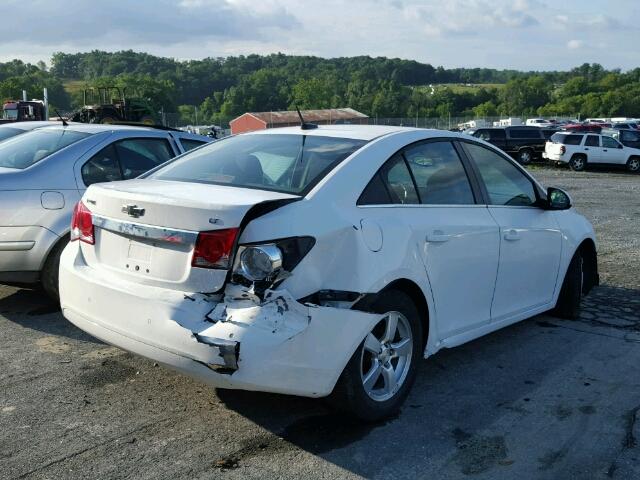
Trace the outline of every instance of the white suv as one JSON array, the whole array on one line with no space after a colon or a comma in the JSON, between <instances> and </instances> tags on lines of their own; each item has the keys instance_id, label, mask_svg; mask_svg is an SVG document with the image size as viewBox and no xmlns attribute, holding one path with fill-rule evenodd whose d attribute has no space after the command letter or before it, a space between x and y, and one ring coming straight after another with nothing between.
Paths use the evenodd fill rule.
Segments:
<instances>
[{"instance_id":1,"label":"white suv","mask_svg":"<svg viewBox=\"0 0 640 480\"><path fill-rule=\"evenodd\" d=\"M640 149L625 146L610 136L588 133L557 132L546 143L543 158L560 163L568 163L571 169L578 171L584 170L588 164L604 164L624 166L631 172L640 172Z\"/></svg>"}]
</instances>

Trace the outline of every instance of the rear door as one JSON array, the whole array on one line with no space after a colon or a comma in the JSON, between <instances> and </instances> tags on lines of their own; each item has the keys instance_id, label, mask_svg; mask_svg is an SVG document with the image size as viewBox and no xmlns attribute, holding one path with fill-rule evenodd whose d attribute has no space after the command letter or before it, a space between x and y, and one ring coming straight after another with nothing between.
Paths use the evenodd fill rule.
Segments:
<instances>
[{"instance_id":1,"label":"rear door","mask_svg":"<svg viewBox=\"0 0 640 480\"><path fill-rule=\"evenodd\" d=\"M600 135L586 135L582 146L584 151L587 156L588 162L595 163L600 163L602 158L602 148L600 142Z\"/></svg>"},{"instance_id":2,"label":"rear door","mask_svg":"<svg viewBox=\"0 0 640 480\"><path fill-rule=\"evenodd\" d=\"M375 207L365 213L381 225L409 225L413 238L411 244L419 245L434 300L440 338L450 337L490 322L491 302L498 263L499 247L498 227L485 206L477 203L468 169L450 141L439 140L422 142L408 147L387 162L365 190L359 204Z\"/></svg>"},{"instance_id":3,"label":"rear door","mask_svg":"<svg viewBox=\"0 0 640 480\"><path fill-rule=\"evenodd\" d=\"M473 163L484 188L488 204L488 210L500 228L500 256L497 277L491 310L492 321L498 321L552 302L558 272L561 252L562 236L553 212L544 210L535 206L538 196L534 182L512 161L485 146L465 141L464 148Z\"/></svg>"}]
</instances>

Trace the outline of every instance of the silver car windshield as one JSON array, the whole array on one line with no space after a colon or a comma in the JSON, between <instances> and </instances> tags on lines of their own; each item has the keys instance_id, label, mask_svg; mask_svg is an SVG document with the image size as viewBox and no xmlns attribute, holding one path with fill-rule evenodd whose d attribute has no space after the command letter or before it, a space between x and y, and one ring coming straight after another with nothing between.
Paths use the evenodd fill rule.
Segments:
<instances>
[{"instance_id":1,"label":"silver car windshield","mask_svg":"<svg viewBox=\"0 0 640 480\"><path fill-rule=\"evenodd\" d=\"M215 142L185 155L150 174L150 178L201 183L208 183L269 190L300 195L305 194L343 160L368 142L356 139L297 134L255 134L253 135L240 135Z\"/></svg>"},{"instance_id":2,"label":"silver car windshield","mask_svg":"<svg viewBox=\"0 0 640 480\"><path fill-rule=\"evenodd\" d=\"M41 129L32 131L9 139L0 143L0 167L19 169L24 169L36 163L58 151L92 134L80 132L57 128L55 129Z\"/></svg>"}]
</instances>

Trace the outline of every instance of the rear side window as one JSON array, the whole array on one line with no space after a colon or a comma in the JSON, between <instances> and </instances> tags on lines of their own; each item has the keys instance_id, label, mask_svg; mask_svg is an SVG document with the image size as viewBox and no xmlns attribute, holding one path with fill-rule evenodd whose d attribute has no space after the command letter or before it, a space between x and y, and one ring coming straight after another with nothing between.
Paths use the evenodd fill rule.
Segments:
<instances>
[{"instance_id":1,"label":"rear side window","mask_svg":"<svg viewBox=\"0 0 640 480\"><path fill-rule=\"evenodd\" d=\"M580 145L583 137L583 135L579 135L571 134L569 135L557 133L551 137L551 142L567 145Z\"/></svg>"},{"instance_id":2,"label":"rear side window","mask_svg":"<svg viewBox=\"0 0 640 480\"><path fill-rule=\"evenodd\" d=\"M620 132L620 137L622 141L635 142L639 142L640 140L640 133L638 133L630 131L624 131L624 130Z\"/></svg>"},{"instance_id":3,"label":"rear side window","mask_svg":"<svg viewBox=\"0 0 640 480\"><path fill-rule=\"evenodd\" d=\"M96 183L115 181L123 179L121 170L117 158L117 154L113 143L96 154L82 166L81 171L82 178L85 185L89 186Z\"/></svg>"},{"instance_id":4,"label":"rear side window","mask_svg":"<svg viewBox=\"0 0 640 480\"><path fill-rule=\"evenodd\" d=\"M209 142L195 140L193 139L180 138L180 142L186 152L201 146Z\"/></svg>"},{"instance_id":5,"label":"rear side window","mask_svg":"<svg viewBox=\"0 0 640 480\"><path fill-rule=\"evenodd\" d=\"M124 179L131 179L139 176L149 170L165 162L175 156L167 140L162 138L134 138L119 141L114 144L117 152Z\"/></svg>"},{"instance_id":6,"label":"rear side window","mask_svg":"<svg viewBox=\"0 0 640 480\"><path fill-rule=\"evenodd\" d=\"M117 141L104 148L83 165L81 169L81 175L86 186L96 183L109 182L119 180L131 179L139 176L143 173L171 159L174 155L170 146L166 140L161 138L135 138Z\"/></svg>"},{"instance_id":7,"label":"rear side window","mask_svg":"<svg viewBox=\"0 0 640 480\"><path fill-rule=\"evenodd\" d=\"M540 130L532 128L530 129L512 129L508 132L511 138L526 139L535 139L542 138Z\"/></svg>"},{"instance_id":8,"label":"rear side window","mask_svg":"<svg viewBox=\"0 0 640 480\"><path fill-rule=\"evenodd\" d=\"M421 203L435 205L474 204L475 202L472 190L467 176L459 156L451 143L446 141L441 141L415 145L408 148L403 152L414 178Z\"/></svg>"},{"instance_id":9,"label":"rear side window","mask_svg":"<svg viewBox=\"0 0 640 480\"><path fill-rule=\"evenodd\" d=\"M486 187L491 205L518 206L531 206L536 202L537 198L533 184L518 168L509 161L496 153L480 145L468 143L464 143L464 146L477 166L480 175Z\"/></svg>"},{"instance_id":10,"label":"rear side window","mask_svg":"<svg viewBox=\"0 0 640 480\"><path fill-rule=\"evenodd\" d=\"M382 180L387 184L392 203L397 204L419 204L419 198L415 188L411 174L402 156L397 154L383 166L381 173Z\"/></svg>"},{"instance_id":11,"label":"rear side window","mask_svg":"<svg viewBox=\"0 0 640 480\"><path fill-rule=\"evenodd\" d=\"M38 162L64 148L89 136L89 133L73 131L68 129L56 129L39 129L8 139L0 144L0 167L24 169Z\"/></svg>"},{"instance_id":12,"label":"rear side window","mask_svg":"<svg viewBox=\"0 0 640 480\"><path fill-rule=\"evenodd\" d=\"M585 146L599 147L599 137L595 135L588 135L586 138L585 142Z\"/></svg>"}]
</instances>

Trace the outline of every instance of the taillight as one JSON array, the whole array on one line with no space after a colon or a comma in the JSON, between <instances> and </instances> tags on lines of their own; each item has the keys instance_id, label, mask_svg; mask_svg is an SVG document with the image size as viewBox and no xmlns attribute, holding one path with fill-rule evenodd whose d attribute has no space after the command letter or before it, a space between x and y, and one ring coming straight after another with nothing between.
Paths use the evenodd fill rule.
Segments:
<instances>
[{"instance_id":1,"label":"taillight","mask_svg":"<svg viewBox=\"0 0 640 480\"><path fill-rule=\"evenodd\" d=\"M239 230L238 228L231 228L219 230L199 233L197 238L192 261L192 266L203 268L229 269L235 241Z\"/></svg>"},{"instance_id":2,"label":"taillight","mask_svg":"<svg viewBox=\"0 0 640 480\"><path fill-rule=\"evenodd\" d=\"M563 144L560 148L561 155L564 155L566 152L566 148Z\"/></svg>"},{"instance_id":3,"label":"taillight","mask_svg":"<svg viewBox=\"0 0 640 480\"><path fill-rule=\"evenodd\" d=\"M74 208L72 217L71 226L70 241L80 240L82 242L92 245L95 243L94 236L94 227L92 221L92 216L90 211L82 202L78 202Z\"/></svg>"}]
</instances>

